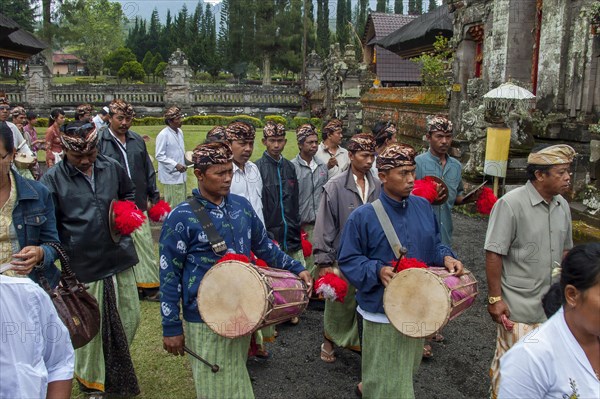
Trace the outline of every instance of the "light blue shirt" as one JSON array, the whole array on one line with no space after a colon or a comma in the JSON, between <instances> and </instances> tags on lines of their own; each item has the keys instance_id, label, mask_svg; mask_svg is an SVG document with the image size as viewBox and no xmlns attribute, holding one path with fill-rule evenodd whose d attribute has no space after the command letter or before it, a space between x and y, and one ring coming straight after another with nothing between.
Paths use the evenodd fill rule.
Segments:
<instances>
[{"instance_id":1,"label":"light blue shirt","mask_svg":"<svg viewBox=\"0 0 600 399\"><path fill-rule=\"evenodd\" d=\"M48 383L72 379L74 370L74 352L68 331L59 317L50 298L42 288L28 278L17 278L0 275L0 323L2 327L2 347L0 353L0 398L46 398Z\"/></svg>"},{"instance_id":2,"label":"light blue shirt","mask_svg":"<svg viewBox=\"0 0 600 399\"><path fill-rule=\"evenodd\" d=\"M451 211L457 197L463 194L464 190L462 180L462 166L460 162L454 158L447 156L446 164L442 167L441 159L435 156L429 151L416 157L416 179L422 179L426 176L434 176L438 177L444 181L448 188L448 196L447 200L444 204L432 207L436 216L441 234L442 243L446 245L451 246L453 230L453 225Z\"/></svg>"}]
</instances>

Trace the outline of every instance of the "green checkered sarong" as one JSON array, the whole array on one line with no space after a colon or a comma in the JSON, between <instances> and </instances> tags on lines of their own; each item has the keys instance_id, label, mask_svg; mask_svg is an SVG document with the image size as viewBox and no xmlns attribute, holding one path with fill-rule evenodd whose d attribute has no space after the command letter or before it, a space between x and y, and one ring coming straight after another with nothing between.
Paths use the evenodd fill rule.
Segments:
<instances>
[{"instance_id":1,"label":"green checkered sarong","mask_svg":"<svg viewBox=\"0 0 600 399\"><path fill-rule=\"evenodd\" d=\"M222 337L216 334L204 323L196 323L186 322L186 343L190 349L209 362L220 366L220 371L214 374L209 367L196 359L190 356L191 366L197 394L197 398L208 399L219 399L254 398L254 394L246 365L251 336L249 335L232 339Z\"/></svg>"},{"instance_id":2,"label":"green checkered sarong","mask_svg":"<svg viewBox=\"0 0 600 399\"><path fill-rule=\"evenodd\" d=\"M137 254L140 262L134 266L134 270L137 286L139 288L155 288L159 287L159 268L154 249L154 242L151 233L150 222L148 218L146 219L141 227L133 232L132 237ZM147 212L144 212L147 217Z\"/></svg>"},{"instance_id":3,"label":"green checkered sarong","mask_svg":"<svg viewBox=\"0 0 600 399\"><path fill-rule=\"evenodd\" d=\"M163 196L165 201L168 202L172 209L187 199L187 193L186 182L178 184L163 184Z\"/></svg>"},{"instance_id":4,"label":"green checkered sarong","mask_svg":"<svg viewBox=\"0 0 600 399\"><path fill-rule=\"evenodd\" d=\"M326 338L336 344L335 345L357 351L361 350L359 337L356 311L357 303L355 298L356 290L353 286L349 284L347 293L343 303L326 300L324 312L324 333Z\"/></svg>"},{"instance_id":5,"label":"green checkered sarong","mask_svg":"<svg viewBox=\"0 0 600 399\"><path fill-rule=\"evenodd\" d=\"M414 399L413 377L416 373L422 358L424 339L420 338L412 338L402 334L391 324L374 323L363 319L362 385L363 398L391 398Z\"/></svg>"},{"instance_id":6,"label":"green checkered sarong","mask_svg":"<svg viewBox=\"0 0 600 399\"><path fill-rule=\"evenodd\" d=\"M131 345L140 321L140 307L133 267L112 276L115 289L115 295L119 314L129 345ZM75 377L86 387L93 390L104 391L105 377L105 367L102 337L102 321L101 319L100 331L88 344L79 349L75 350ZM102 279L88 284L89 286L88 292L96 298L100 308L100 314L103 315L103 297L104 283Z\"/></svg>"}]
</instances>

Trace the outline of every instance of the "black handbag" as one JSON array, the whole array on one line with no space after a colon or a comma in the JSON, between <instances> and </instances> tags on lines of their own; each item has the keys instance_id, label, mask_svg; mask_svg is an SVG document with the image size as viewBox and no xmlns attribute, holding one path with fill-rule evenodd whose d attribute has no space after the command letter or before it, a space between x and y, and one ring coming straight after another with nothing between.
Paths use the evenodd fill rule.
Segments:
<instances>
[{"instance_id":1,"label":"black handbag","mask_svg":"<svg viewBox=\"0 0 600 399\"><path fill-rule=\"evenodd\" d=\"M71 338L72 344L75 349L82 347L92 340L98 334L100 327L100 314L98 302L92 295L87 292L88 286L78 281L69 264L69 258L60 243L54 242L44 244L53 248L57 251L61 265L61 278L59 284L56 288L52 288L47 280L42 273L38 271L39 280L41 286L49 295L57 311L59 316L67 328Z\"/></svg>"}]
</instances>

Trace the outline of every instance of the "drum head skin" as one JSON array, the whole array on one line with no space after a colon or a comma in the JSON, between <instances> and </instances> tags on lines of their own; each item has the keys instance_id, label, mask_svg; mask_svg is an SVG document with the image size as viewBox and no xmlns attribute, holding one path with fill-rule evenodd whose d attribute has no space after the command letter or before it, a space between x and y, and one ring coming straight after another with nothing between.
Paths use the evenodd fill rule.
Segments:
<instances>
[{"instance_id":1,"label":"drum head skin","mask_svg":"<svg viewBox=\"0 0 600 399\"><path fill-rule=\"evenodd\" d=\"M266 286L261 276L253 267L238 261L227 261L214 266L206 273L199 286L197 300L200 315L208 327L218 335L229 338L235 338L252 333L261 323L266 312L268 304L267 298L268 294Z\"/></svg>"},{"instance_id":2,"label":"drum head skin","mask_svg":"<svg viewBox=\"0 0 600 399\"><path fill-rule=\"evenodd\" d=\"M186 151L184 154L184 158L185 166L189 166L194 164L193 161L193 151Z\"/></svg>"},{"instance_id":3,"label":"drum head skin","mask_svg":"<svg viewBox=\"0 0 600 399\"><path fill-rule=\"evenodd\" d=\"M440 329L447 323L451 310L451 301L449 292L443 281L434 274L424 269L407 269L394 276L384 291L384 310L387 317L396 329L407 336L415 338L423 338L433 334Z\"/></svg>"}]
</instances>

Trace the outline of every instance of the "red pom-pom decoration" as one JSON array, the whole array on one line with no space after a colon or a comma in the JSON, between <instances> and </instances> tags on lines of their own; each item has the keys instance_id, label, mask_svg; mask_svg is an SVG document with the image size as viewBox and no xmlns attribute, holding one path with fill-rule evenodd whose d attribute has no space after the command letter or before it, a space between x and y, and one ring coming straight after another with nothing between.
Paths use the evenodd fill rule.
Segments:
<instances>
[{"instance_id":1,"label":"red pom-pom decoration","mask_svg":"<svg viewBox=\"0 0 600 399\"><path fill-rule=\"evenodd\" d=\"M497 198L491 189L483 186L481 193L478 198L476 202L476 207L478 212L485 215L489 215L493 207L497 200Z\"/></svg>"},{"instance_id":2,"label":"red pom-pom decoration","mask_svg":"<svg viewBox=\"0 0 600 399\"><path fill-rule=\"evenodd\" d=\"M242 254L231 253L227 253L216 262L216 264L228 261L238 261L246 263L250 263L249 259L246 255Z\"/></svg>"},{"instance_id":3,"label":"red pom-pom decoration","mask_svg":"<svg viewBox=\"0 0 600 399\"><path fill-rule=\"evenodd\" d=\"M429 203L433 203L436 199L438 197L437 186L436 182L432 180L427 177L423 179L417 180L414 183L414 187L412 193L413 195L422 197L426 199Z\"/></svg>"},{"instance_id":4,"label":"red pom-pom decoration","mask_svg":"<svg viewBox=\"0 0 600 399\"><path fill-rule=\"evenodd\" d=\"M315 281L315 292L320 295L329 300L341 302L343 303L348 290L348 286L347 282L333 273L327 273Z\"/></svg>"},{"instance_id":5,"label":"red pom-pom decoration","mask_svg":"<svg viewBox=\"0 0 600 399\"><path fill-rule=\"evenodd\" d=\"M148 214L151 220L155 222L164 222L171 210L170 204L163 200L160 200L153 206L148 210Z\"/></svg>"},{"instance_id":6,"label":"red pom-pom decoration","mask_svg":"<svg viewBox=\"0 0 600 399\"><path fill-rule=\"evenodd\" d=\"M131 201L115 201L113 207L115 226L119 233L125 235L129 235L142 226L146 218L142 211Z\"/></svg>"},{"instance_id":7,"label":"red pom-pom decoration","mask_svg":"<svg viewBox=\"0 0 600 399\"><path fill-rule=\"evenodd\" d=\"M268 268L268 265L264 260L257 258L253 252L251 252L250 257L250 261L258 267L263 268Z\"/></svg>"},{"instance_id":8,"label":"red pom-pom decoration","mask_svg":"<svg viewBox=\"0 0 600 399\"><path fill-rule=\"evenodd\" d=\"M412 268L428 268L427 264L415 258L402 257L398 265L398 261L390 261L390 264L395 268L393 272L398 272Z\"/></svg>"},{"instance_id":9,"label":"red pom-pom decoration","mask_svg":"<svg viewBox=\"0 0 600 399\"><path fill-rule=\"evenodd\" d=\"M312 244L308 239L308 233L307 233L303 230L301 230L301 242L303 253L304 258L309 258L312 254L313 248Z\"/></svg>"}]
</instances>

